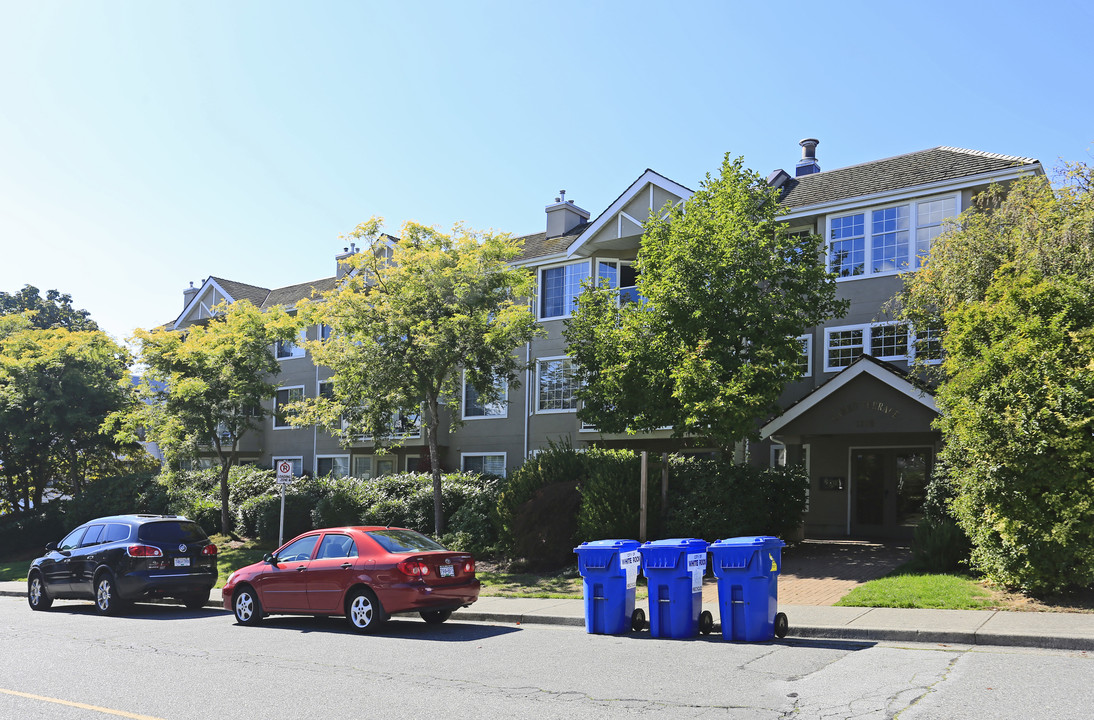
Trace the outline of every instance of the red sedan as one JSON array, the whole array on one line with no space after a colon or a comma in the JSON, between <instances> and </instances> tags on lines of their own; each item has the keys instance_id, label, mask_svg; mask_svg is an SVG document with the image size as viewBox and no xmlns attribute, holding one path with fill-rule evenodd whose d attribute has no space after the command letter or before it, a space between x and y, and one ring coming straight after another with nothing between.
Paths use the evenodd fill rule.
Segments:
<instances>
[{"instance_id":1,"label":"red sedan","mask_svg":"<svg viewBox=\"0 0 1094 720\"><path fill-rule=\"evenodd\" d=\"M418 612L425 621L434 624L446 621L457 608L469 606L478 599L480 588L471 554L449 551L431 539L412 530L387 527L342 527L316 530L298 536L261 561L232 572L221 592L225 609L232 611L240 624L252 626L271 614L345 615L356 631L369 633L395 613Z\"/></svg>"}]
</instances>

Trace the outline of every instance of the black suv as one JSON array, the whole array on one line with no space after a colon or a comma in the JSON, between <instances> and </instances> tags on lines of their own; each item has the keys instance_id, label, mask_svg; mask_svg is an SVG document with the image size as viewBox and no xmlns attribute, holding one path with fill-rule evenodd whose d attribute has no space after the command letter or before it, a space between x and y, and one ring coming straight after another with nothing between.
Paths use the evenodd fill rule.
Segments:
<instances>
[{"instance_id":1,"label":"black suv","mask_svg":"<svg viewBox=\"0 0 1094 720\"><path fill-rule=\"evenodd\" d=\"M98 613L106 615L115 613L126 603L146 598L171 597L182 601L187 608L196 609L205 604L218 576L216 547L197 523L180 516L146 515L119 515L92 520L79 526L58 543L46 545L47 555L32 561L28 574L28 601L33 610L45 610L51 606L54 599L93 599Z\"/></svg>"}]
</instances>

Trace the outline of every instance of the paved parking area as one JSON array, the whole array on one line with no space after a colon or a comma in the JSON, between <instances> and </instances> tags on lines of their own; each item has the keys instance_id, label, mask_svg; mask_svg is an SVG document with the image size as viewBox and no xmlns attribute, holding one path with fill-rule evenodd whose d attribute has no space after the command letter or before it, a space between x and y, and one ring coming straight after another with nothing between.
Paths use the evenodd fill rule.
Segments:
<instances>
[{"instance_id":1,"label":"paved parking area","mask_svg":"<svg viewBox=\"0 0 1094 720\"><path fill-rule=\"evenodd\" d=\"M912 557L909 544L846 540L808 540L784 551L782 572L778 581L778 605L801 605L830 606L860 584L884 576ZM709 578L704 587L703 602L717 602L717 581Z\"/></svg>"}]
</instances>

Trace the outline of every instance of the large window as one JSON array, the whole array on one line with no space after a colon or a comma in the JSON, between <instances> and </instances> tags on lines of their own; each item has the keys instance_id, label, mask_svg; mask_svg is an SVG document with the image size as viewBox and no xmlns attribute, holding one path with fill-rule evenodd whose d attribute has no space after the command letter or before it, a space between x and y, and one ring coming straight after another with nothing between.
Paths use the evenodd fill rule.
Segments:
<instances>
[{"instance_id":1,"label":"large window","mask_svg":"<svg viewBox=\"0 0 1094 720\"><path fill-rule=\"evenodd\" d=\"M504 477L506 468L506 453L462 453L461 462L463 471L495 476Z\"/></svg>"},{"instance_id":2,"label":"large window","mask_svg":"<svg viewBox=\"0 0 1094 720\"><path fill-rule=\"evenodd\" d=\"M637 302L644 302L636 288L638 273L632 261L610 260L598 260L597 269L598 278L607 282L608 287L618 290L620 303Z\"/></svg>"},{"instance_id":3,"label":"large window","mask_svg":"<svg viewBox=\"0 0 1094 720\"><path fill-rule=\"evenodd\" d=\"M297 342L285 341L277 341L275 347L275 353L278 360L305 357L305 351L302 345L306 338L306 329L302 329L298 335Z\"/></svg>"},{"instance_id":4,"label":"large window","mask_svg":"<svg viewBox=\"0 0 1094 720\"><path fill-rule=\"evenodd\" d=\"M350 463L348 455L339 455L335 456L320 456L316 458L316 477L325 477L329 475L338 478L345 477L350 474Z\"/></svg>"},{"instance_id":5,"label":"large window","mask_svg":"<svg viewBox=\"0 0 1094 720\"><path fill-rule=\"evenodd\" d=\"M582 291L581 284L590 277L589 261L581 261L574 263L540 270L540 318L545 319L566 317L573 313L577 297Z\"/></svg>"},{"instance_id":6,"label":"large window","mask_svg":"<svg viewBox=\"0 0 1094 720\"><path fill-rule=\"evenodd\" d=\"M948 196L940 198L877 208L845 215L833 216L828 219L828 268L840 278L899 273L920 267L928 254L933 240L942 230L945 219L956 215L959 210L957 196Z\"/></svg>"},{"instance_id":7,"label":"large window","mask_svg":"<svg viewBox=\"0 0 1094 720\"><path fill-rule=\"evenodd\" d=\"M286 406L292 403L303 400L304 394L304 387L286 387L278 390L275 397L274 416L274 428L290 428L291 426L287 419Z\"/></svg>"},{"instance_id":8,"label":"large window","mask_svg":"<svg viewBox=\"0 0 1094 720\"><path fill-rule=\"evenodd\" d=\"M537 361L537 408L538 412L564 412L577 410L577 400L574 395L577 385L572 360L567 357L541 359Z\"/></svg>"},{"instance_id":9,"label":"large window","mask_svg":"<svg viewBox=\"0 0 1094 720\"><path fill-rule=\"evenodd\" d=\"M507 382L503 379L495 379L494 385L499 399L493 402L482 403L478 391L468 382L465 373L463 383L463 397L462 410L464 419L493 418L507 418L507 403L506 399L508 389Z\"/></svg>"},{"instance_id":10,"label":"large window","mask_svg":"<svg viewBox=\"0 0 1094 720\"><path fill-rule=\"evenodd\" d=\"M825 371L833 372L849 366L862 354L868 354L885 361L909 361L916 357L929 363L940 362L941 351L939 330L932 328L917 331L908 324L900 322L883 323L829 328L825 330Z\"/></svg>"}]
</instances>

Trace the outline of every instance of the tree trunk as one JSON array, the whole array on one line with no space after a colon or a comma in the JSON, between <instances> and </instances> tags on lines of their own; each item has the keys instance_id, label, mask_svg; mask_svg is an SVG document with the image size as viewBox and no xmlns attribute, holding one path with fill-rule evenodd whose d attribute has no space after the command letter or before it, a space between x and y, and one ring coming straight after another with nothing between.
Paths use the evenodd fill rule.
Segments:
<instances>
[{"instance_id":1,"label":"tree trunk","mask_svg":"<svg viewBox=\"0 0 1094 720\"><path fill-rule=\"evenodd\" d=\"M444 521L442 501L442 475L439 461L438 434L439 426L438 401L436 397L430 397L427 402L428 408L428 415L426 430L430 456L430 464L433 482L435 526L435 537L439 540L444 531Z\"/></svg>"},{"instance_id":2,"label":"tree trunk","mask_svg":"<svg viewBox=\"0 0 1094 720\"><path fill-rule=\"evenodd\" d=\"M221 507L221 530L226 535L230 533L229 488L228 481L231 464L231 457L221 457L220 487Z\"/></svg>"}]
</instances>

